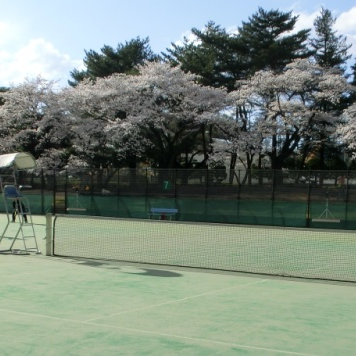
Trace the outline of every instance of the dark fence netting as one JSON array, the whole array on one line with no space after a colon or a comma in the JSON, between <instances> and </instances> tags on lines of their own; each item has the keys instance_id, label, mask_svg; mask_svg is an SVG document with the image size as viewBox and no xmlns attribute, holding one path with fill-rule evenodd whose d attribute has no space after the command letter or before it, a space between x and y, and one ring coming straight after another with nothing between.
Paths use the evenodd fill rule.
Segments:
<instances>
[{"instance_id":1,"label":"dark fence netting","mask_svg":"<svg viewBox=\"0 0 356 356\"><path fill-rule=\"evenodd\" d=\"M240 170L228 171L224 169L178 170L144 168L140 169L99 170L94 172L76 171L45 171L37 170L17 172L18 184L26 188L21 192L29 198L32 214L57 213L120 217L125 218L166 218L163 216L154 216L150 214L152 208L176 209L177 213L172 217L177 220L207 222L281 226L347 229L356 229L356 171L338 171ZM3 202L0 207L4 211Z\"/></svg>"}]
</instances>

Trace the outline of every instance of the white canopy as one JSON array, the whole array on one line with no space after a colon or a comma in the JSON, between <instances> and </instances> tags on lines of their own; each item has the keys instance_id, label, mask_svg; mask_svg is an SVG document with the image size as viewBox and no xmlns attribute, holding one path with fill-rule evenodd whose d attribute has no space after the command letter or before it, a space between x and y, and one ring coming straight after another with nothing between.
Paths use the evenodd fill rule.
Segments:
<instances>
[{"instance_id":1,"label":"white canopy","mask_svg":"<svg viewBox=\"0 0 356 356\"><path fill-rule=\"evenodd\" d=\"M12 153L8 154L0 155L0 168L3 168L12 166L19 170L26 169L34 168L36 165L35 159L34 158L31 154L23 152L19 152L21 153Z\"/></svg>"}]
</instances>

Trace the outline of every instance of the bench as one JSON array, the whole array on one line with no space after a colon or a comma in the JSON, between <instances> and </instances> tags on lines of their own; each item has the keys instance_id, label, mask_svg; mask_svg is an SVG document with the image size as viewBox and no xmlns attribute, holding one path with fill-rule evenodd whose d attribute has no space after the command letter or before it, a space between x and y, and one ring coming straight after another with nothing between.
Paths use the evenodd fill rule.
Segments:
<instances>
[{"instance_id":1,"label":"bench","mask_svg":"<svg viewBox=\"0 0 356 356\"><path fill-rule=\"evenodd\" d=\"M156 216L158 216L158 219L161 220L170 220L175 220L175 216L178 212L178 209L172 208L151 208L149 215L149 218L152 219Z\"/></svg>"}]
</instances>

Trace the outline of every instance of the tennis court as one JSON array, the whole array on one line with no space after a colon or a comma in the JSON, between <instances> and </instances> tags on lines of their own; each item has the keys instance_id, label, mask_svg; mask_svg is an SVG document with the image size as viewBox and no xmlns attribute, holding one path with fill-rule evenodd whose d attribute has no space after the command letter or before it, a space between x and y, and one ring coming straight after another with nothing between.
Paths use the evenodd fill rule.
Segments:
<instances>
[{"instance_id":1,"label":"tennis court","mask_svg":"<svg viewBox=\"0 0 356 356\"><path fill-rule=\"evenodd\" d=\"M198 245L198 225L177 224L168 222L129 221L129 226L122 220L60 218L52 223L55 227L52 250L57 256L0 254L1 282L0 307L2 316L0 346L3 355L230 355L352 355L356 347L356 317L354 312L356 305L356 283L315 279L310 278L330 278L351 280L354 275L353 234L329 235L324 232L310 242L302 233L291 247L297 253L294 261L289 251L284 260L280 257L288 244L281 244L282 229L270 236L265 244L253 251L253 246L261 242L260 234L251 234L249 239L241 238L239 244L245 249L237 253L230 252L224 260L223 252L232 249L228 225L219 231L199 225L204 240ZM273 276L217 270L208 267L227 269L233 266L248 268L260 264L258 269L277 274L288 271L288 261L291 261L291 273L306 273L309 279ZM46 251L45 217L34 217L38 243L42 251ZM175 228L196 246L179 250L180 240L172 246ZM306 249L316 251L324 245L323 257L315 256L313 263L303 267L311 258L301 257ZM219 249L219 243L213 252L208 237L211 230L211 236L227 236L224 241L225 249ZM119 262L109 258L120 252L120 258L145 260L150 263ZM191 266L205 261L204 269L173 266L172 261L179 266L188 261ZM286 230L286 241L290 243L297 230ZM115 249L112 239L113 229L121 236ZM158 259L159 264L155 264L147 258ZM261 253L269 255L260 261ZM83 258L90 253L96 258ZM162 249L162 241L169 241ZM250 252L251 258L242 258ZM273 263L273 256L280 259ZM0 216L0 224L6 217ZM242 259L242 265L235 264Z\"/></svg>"}]
</instances>

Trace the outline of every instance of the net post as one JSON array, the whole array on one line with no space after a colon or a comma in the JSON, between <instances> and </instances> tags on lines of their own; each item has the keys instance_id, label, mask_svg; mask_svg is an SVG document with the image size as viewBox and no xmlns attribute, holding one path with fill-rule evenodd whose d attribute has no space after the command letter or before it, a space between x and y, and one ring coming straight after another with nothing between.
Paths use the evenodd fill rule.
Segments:
<instances>
[{"instance_id":1,"label":"net post","mask_svg":"<svg viewBox=\"0 0 356 356\"><path fill-rule=\"evenodd\" d=\"M52 214L48 213L46 215L46 244L45 255L47 256L51 256L53 255L52 250L53 252L52 245L52 240L53 242L52 233Z\"/></svg>"}]
</instances>

